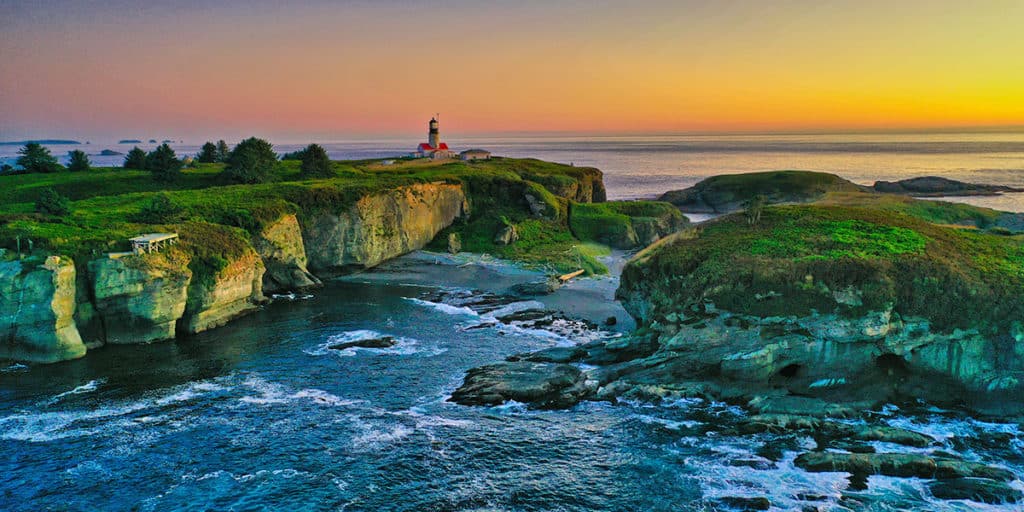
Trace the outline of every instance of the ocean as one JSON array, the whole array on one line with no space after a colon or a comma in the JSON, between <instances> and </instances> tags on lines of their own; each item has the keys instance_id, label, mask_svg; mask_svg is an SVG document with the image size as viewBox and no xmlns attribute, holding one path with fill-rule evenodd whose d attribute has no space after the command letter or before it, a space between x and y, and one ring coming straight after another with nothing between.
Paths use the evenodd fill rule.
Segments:
<instances>
[{"instance_id":1,"label":"ocean","mask_svg":"<svg viewBox=\"0 0 1024 512\"><path fill-rule=\"evenodd\" d=\"M172 342L102 348L79 360L52 365L0 364L0 510L195 511L213 510L456 511L722 511L722 497L767 497L776 510L1020 510L1016 506L933 499L924 480L870 476L867 491L849 490L845 473L807 473L792 465L796 455L814 446L814 439L795 433L738 435L731 429L747 415L740 407L692 399L655 406L644 403L585 403L566 411L533 411L514 403L498 407L465 407L446 402L468 369L522 352L622 335L634 326L613 297L616 277L580 280L549 296L523 302L504 293L511 285L539 278L539 274L507 263L473 255L449 256L419 252L393 260L370 272L331 281L308 297L283 298L222 328ZM859 182L934 174L990 183L1024 185L1024 136L987 135L981 139L946 143L888 136L884 142L835 136L799 137L666 138L466 140L452 144L485 147L500 155L529 156L603 168L611 198L650 197L718 173L780 168L827 169ZM939 449L1024 474L1024 432L1018 423L920 404L890 405L857 422L914 429L934 438ZM413 142L328 144L333 158L376 158L394 154ZM334 344L382 336L393 336L399 343L388 349L330 349ZM549 322L501 321L506 315L523 310L543 310ZM870 445L880 451L920 451L877 441ZM614 328L597 327L601 320L613 315L621 320ZM1017 202L1008 196L969 200ZM197 147L180 145L179 154Z\"/></svg>"},{"instance_id":2,"label":"ocean","mask_svg":"<svg viewBox=\"0 0 1024 512\"><path fill-rule=\"evenodd\" d=\"M455 150L482 147L497 155L533 158L600 168L604 173L610 199L653 198L668 190L686 188L707 177L717 174L786 169L810 170L831 172L861 184L870 184L877 180L892 181L911 177L936 175L971 182L1024 187L1024 135L1024 131L1011 133L865 134L789 135L625 136L589 137L527 136L456 138L447 141ZM320 142L334 159L382 158L411 153L419 141L408 140ZM97 156L104 148L126 153L132 146L95 141L84 146L51 146L52 153L65 159L68 150L83 149L97 165L119 165L124 158ZM1024 194L955 200L1008 211L1024 211ZM0 162L13 163L19 146L0 146ZM179 155L197 154L201 143L173 144ZM274 144L279 154L300 149L305 144ZM139 144L144 149L151 150L156 144Z\"/></svg>"}]
</instances>

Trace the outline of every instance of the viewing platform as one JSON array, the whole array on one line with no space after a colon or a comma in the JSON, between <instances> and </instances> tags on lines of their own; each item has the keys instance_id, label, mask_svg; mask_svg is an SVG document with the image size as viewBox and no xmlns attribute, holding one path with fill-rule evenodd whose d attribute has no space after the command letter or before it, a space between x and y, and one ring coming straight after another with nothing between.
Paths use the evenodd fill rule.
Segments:
<instances>
[{"instance_id":1,"label":"viewing platform","mask_svg":"<svg viewBox=\"0 0 1024 512\"><path fill-rule=\"evenodd\" d=\"M136 254L142 254L154 252L158 252L166 246L176 244L178 240L178 233L151 233L142 235L129 239L132 245L132 252Z\"/></svg>"}]
</instances>

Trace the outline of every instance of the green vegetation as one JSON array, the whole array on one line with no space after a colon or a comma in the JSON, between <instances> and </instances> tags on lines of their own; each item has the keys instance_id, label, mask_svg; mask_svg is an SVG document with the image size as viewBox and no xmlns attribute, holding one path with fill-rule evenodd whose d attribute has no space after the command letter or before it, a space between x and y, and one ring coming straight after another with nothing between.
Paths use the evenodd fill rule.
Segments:
<instances>
[{"instance_id":1,"label":"green vegetation","mask_svg":"<svg viewBox=\"0 0 1024 512\"><path fill-rule=\"evenodd\" d=\"M48 149L35 142L29 142L18 152L19 156L16 162L18 166L22 167L26 173L54 173L64 169L58 162L56 158L52 156Z\"/></svg>"},{"instance_id":2,"label":"green vegetation","mask_svg":"<svg viewBox=\"0 0 1024 512\"><path fill-rule=\"evenodd\" d=\"M184 209L180 206L174 203L168 194L164 193L160 193L153 196L148 203L145 203L137 214L132 218L137 222L145 224L166 224L182 220Z\"/></svg>"},{"instance_id":3,"label":"green vegetation","mask_svg":"<svg viewBox=\"0 0 1024 512\"><path fill-rule=\"evenodd\" d=\"M162 144L146 156L146 170L152 174L154 180L167 183L176 181L180 176L183 163L177 158L175 153L171 147L167 144Z\"/></svg>"},{"instance_id":4,"label":"green vegetation","mask_svg":"<svg viewBox=\"0 0 1024 512\"><path fill-rule=\"evenodd\" d=\"M677 208L668 203L651 201L625 201L621 202L589 203L572 203L569 224L573 234L581 240L594 242L618 248L630 248L645 245L651 237L648 232L651 226L660 226L659 233L676 231L685 225L687 221Z\"/></svg>"},{"instance_id":5,"label":"green vegetation","mask_svg":"<svg viewBox=\"0 0 1024 512\"><path fill-rule=\"evenodd\" d=\"M43 190L35 204L35 212L57 216L63 216L70 213L70 201L65 197L60 195L51 188L48 188Z\"/></svg>"},{"instance_id":6,"label":"green vegetation","mask_svg":"<svg viewBox=\"0 0 1024 512\"><path fill-rule=\"evenodd\" d=\"M276 162L270 183L236 184L224 179L225 164L198 163L195 168L184 168L174 182L157 182L149 172L116 168L96 168L88 172L14 175L0 177L0 247L15 248L17 236L33 238L41 251L69 256L81 265L104 252L128 250L127 238L152 231L178 231L185 240L187 231L199 224L204 236L216 228L256 233L285 214L294 213L304 219L322 212L344 212L363 196L405 185L439 182L463 184L468 194L472 215L459 221L436 239L446 243L448 232L463 233L463 249L518 259L559 271L570 271L582 267L595 274L607 271L594 257L601 255L601 249L574 238L568 229L569 199L556 194L522 176L555 176L560 168L574 181L563 192L599 183L600 171L537 161L496 158L478 163L400 159L394 165L381 165L379 160L332 162L332 177L312 179L303 175L300 161ZM71 213L59 218L36 214L34 204L42 190L49 188L71 200ZM192 242L178 245L190 253L209 250L201 269L215 269L216 240L187 235ZM498 246L493 239L504 223L503 218L516 225L521 239L511 246ZM535 216L526 198L528 190L549 215ZM236 236L222 235L219 242L234 243Z\"/></svg>"},{"instance_id":7,"label":"green vegetation","mask_svg":"<svg viewBox=\"0 0 1024 512\"><path fill-rule=\"evenodd\" d=\"M857 315L893 306L901 316L928 318L937 329L976 327L986 332L1005 332L1011 322L1024 316L1024 249L1020 237L1002 236L929 223L913 216L874 208L812 205L765 208L760 222L752 227L741 214L730 215L656 245L642 252L623 272L624 293L645 285L660 290L652 295L655 308L684 308L711 300L718 308L761 316L809 315L812 311ZM856 289L859 303L840 304L833 292Z\"/></svg>"},{"instance_id":8,"label":"green vegetation","mask_svg":"<svg viewBox=\"0 0 1024 512\"><path fill-rule=\"evenodd\" d=\"M74 150L69 153L70 159L67 169L70 171L75 172L89 171L91 168L91 163L86 153L80 150Z\"/></svg>"},{"instance_id":9,"label":"green vegetation","mask_svg":"<svg viewBox=\"0 0 1024 512\"><path fill-rule=\"evenodd\" d=\"M226 163L228 158L230 154L230 150L227 144L224 140L219 140L216 146L216 162L221 163Z\"/></svg>"},{"instance_id":10,"label":"green vegetation","mask_svg":"<svg viewBox=\"0 0 1024 512\"><path fill-rule=\"evenodd\" d=\"M728 175L721 175L708 178L689 189L666 192L660 199L678 206L685 211L699 211L730 212L745 208L748 203L761 195L766 204L789 203L805 203L815 201L830 192L857 192L863 190L859 186L836 175L818 172L786 170Z\"/></svg>"},{"instance_id":11,"label":"green vegetation","mask_svg":"<svg viewBox=\"0 0 1024 512\"><path fill-rule=\"evenodd\" d=\"M127 154L124 161L123 167L127 169L140 170L146 170L146 152L137 146L130 150Z\"/></svg>"},{"instance_id":12,"label":"green vegetation","mask_svg":"<svg viewBox=\"0 0 1024 512\"><path fill-rule=\"evenodd\" d=\"M246 184L256 184L270 182L276 173L278 161L271 144L264 140L253 137L240 142L228 156L224 174L231 182Z\"/></svg>"},{"instance_id":13,"label":"green vegetation","mask_svg":"<svg viewBox=\"0 0 1024 512\"><path fill-rule=\"evenodd\" d=\"M217 146L211 142L206 142L201 148L200 152L196 159L200 163L215 163L218 157L217 152Z\"/></svg>"},{"instance_id":14,"label":"green vegetation","mask_svg":"<svg viewBox=\"0 0 1024 512\"><path fill-rule=\"evenodd\" d=\"M304 177L313 178L325 178L333 176L333 166L325 149L319 145L315 144L311 144L301 151L300 160L301 161L300 170Z\"/></svg>"}]
</instances>

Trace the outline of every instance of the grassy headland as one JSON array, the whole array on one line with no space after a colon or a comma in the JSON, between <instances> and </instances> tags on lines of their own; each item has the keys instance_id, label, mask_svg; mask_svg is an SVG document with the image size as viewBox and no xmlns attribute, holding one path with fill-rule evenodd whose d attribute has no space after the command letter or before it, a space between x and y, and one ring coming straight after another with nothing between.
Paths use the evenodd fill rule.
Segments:
<instances>
[{"instance_id":1,"label":"grassy headland","mask_svg":"<svg viewBox=\"0 0 1024 512\"><path fill-rule=\"evenodd\" d=\"M593 274L607 271L594 257L604 250L574 236L569 228L571 203L605 200L600 171L528 159L495 158L488 161L467 162L398 159L394 164L382 165L380 160L332 161L332 176L309 180L300 171L300 161L280 161L271 183L235 184L223 178L224 163L206 163L187 168L171 183L155 181L150 172L113 168L96 168L88 171L0 176L0 246L14 251L19 236L23 252L31 239L36 251L69 256L82 263L108 252L128 250L128 238L144 232L180 231L185 249L212 261L218 253L235 253L246 240L246 232L255 233L288 212L300 217L326 211L343 212L363 196L405 185L438 182L463 184L472 213L438 236L436 246L441 249L449 233L459 233L464 249L537 264L549 264L558 270L584 268ZM51 189L70 200L70 212L63 217L35 212L34 203L45 189ZM155 222L141 213L159 194L169 199L175 210L173 218ZM494 242L495 234L507 223L515 226L520 239L509 246Z\"/></svg>"}]
</instances>

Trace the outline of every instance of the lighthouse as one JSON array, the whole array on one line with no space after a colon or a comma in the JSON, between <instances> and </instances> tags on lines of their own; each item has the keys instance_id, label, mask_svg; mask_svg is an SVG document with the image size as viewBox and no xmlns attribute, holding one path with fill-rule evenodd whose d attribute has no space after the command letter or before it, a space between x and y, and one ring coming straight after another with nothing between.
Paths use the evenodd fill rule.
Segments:
<instances>
[{"instance_id":1,"label":"lighthouse","mask_svg":"<svg viewBox=\"0 0 1024 512\"><path fill-rule=\"evenodd\" d=\"M448 145L440 140L439 129L439 124L436 117L432 117L428 125L428 142L419 144L416 152L413 156L422 157L428 157L434 159L441 159L450 158L454 156L453 152L449 150Z\"/></svg>"},{"instance_id":2,"label":"lighthouse","mask_svg":"<svg viewBox=\"0 0 1024 512\"><path fill-rule=\"evenodd\" d=\"M431 147L437 148L440 143L439 128L439 124L436 118L432 118L429 123L428 141Z\"/></svg>"}]
</instances>

